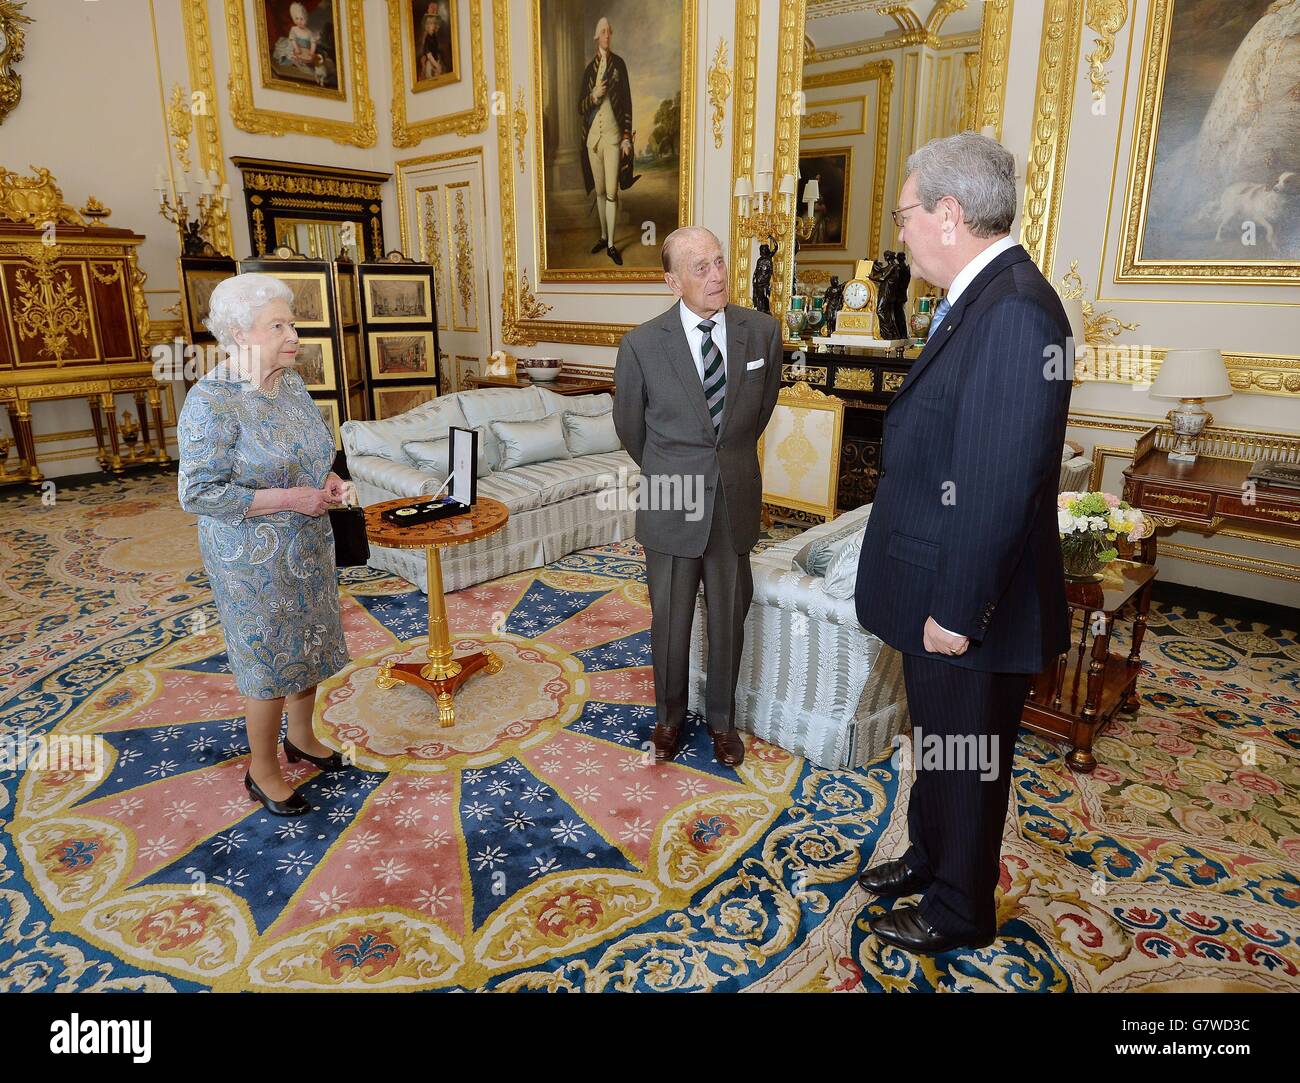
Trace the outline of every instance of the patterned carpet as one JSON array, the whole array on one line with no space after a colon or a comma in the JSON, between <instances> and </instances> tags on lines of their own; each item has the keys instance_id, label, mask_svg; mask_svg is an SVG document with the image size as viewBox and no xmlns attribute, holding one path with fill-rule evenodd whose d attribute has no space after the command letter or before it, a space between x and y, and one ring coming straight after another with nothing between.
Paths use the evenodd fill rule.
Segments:
<instances>
[{"instance_id":1,"label":"patterned carpet","mask_svg":"<svg viewBox=\"0 0 1300 1083\"><path fill-rule=\"evenodd\" d=\"M991 948L923 959L880 947L865 924L881 908L852 885L864 857L889 858L905 849L908 782L885 759L860 772L825 771L755 740L738 772L715 765L701 724L677 763L654 766L645 751L653 719L644 564L634 542L600 547L448 597L458 653L488 642L506 663L498 675L477 674L457 696L457 726L439 730L430 699L411 687L375 688L377 661L396 652L418 658L426 631L424 597L402 581L364 568L346 573L340 590L353 665L321 687L315 725L326 743L354 748L358 768L340 775L291 771L316 808L298 820L269 817L243 794L244 726L189 517L176 508L174 478L161 475L70 490L50 509L27 496L0 503L0 737L98 735L108 760L100 778L79 770L0 770L0 990L521 989L571 990L969 990L1300 989L1300 640L1295 632L1156 606L1145 643L1140 713L1097 741L1098 771L1076 777L1052 743L1022 735L1003 853L1000 938Z\"/></svg>"}]
</instances>

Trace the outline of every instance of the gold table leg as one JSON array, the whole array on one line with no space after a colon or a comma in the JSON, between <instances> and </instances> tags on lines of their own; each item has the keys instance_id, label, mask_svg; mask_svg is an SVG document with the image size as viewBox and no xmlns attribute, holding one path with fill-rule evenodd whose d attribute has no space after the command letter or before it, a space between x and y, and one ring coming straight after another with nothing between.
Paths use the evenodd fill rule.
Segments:
<instances>
[{"instance_id":1,"label":"gold table leg","mask_svg":"<svg viewBox=\"0 0 1300 1083\"><path fill-rule=\"evenodd\" d=\"M502 661L491 651L486 649L459 659L453 658L443 588L440 559L437 548L431 545L426 551L426 587L429 631L426 663L402 663L386 660L381 663L375 684L382 689L392 688L398 683L408 683L422 688L436 699L440 725L443 729L455 725L454 697L455 690L481 668L491 674L501 671Z\"/></svg>"}]
</instances>

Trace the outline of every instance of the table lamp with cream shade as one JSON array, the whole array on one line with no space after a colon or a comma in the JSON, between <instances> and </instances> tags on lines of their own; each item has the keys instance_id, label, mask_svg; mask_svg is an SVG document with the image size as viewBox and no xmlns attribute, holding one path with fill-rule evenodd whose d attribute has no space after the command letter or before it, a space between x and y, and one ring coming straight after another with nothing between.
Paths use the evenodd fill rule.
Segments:
<instances>
[{"instance_id":1,"label":"table lamp with cream shade","mask_svg":"<svg viewBox=\"0 0 1300 1083\"><path fill-rule=\"evenodd\" d=\"M1197 457L1196 442L1210 416L1203 406L1204 400L1225 398L1233 395L1232 387L1219 348L1168 350L1149 392L1153 398L1180 399L1180 405L1170 411L1169 416L1173 431L1177 438L1174 448L1168 452L1168 459L1183 462L1195 462Z\"/></svg>"}]
</instances>

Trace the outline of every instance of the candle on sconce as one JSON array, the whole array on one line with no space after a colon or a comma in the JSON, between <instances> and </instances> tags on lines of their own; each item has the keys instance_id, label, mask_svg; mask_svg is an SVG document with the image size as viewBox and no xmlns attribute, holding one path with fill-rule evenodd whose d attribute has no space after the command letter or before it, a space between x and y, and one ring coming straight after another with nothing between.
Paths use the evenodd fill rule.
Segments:
<instances>
[{"instance_id":1,"label":"candle on sconce","mask_svg":"<svg viewBox=\"0 0 1300 1083\"><path fill-rule=\"evenodd\" d=\"M779 193L782 198L782 203L783 207L788 209L794 205L794 200L797 190L797 182L795 177L791 174L787 172L782 178L779 188Z\"/></svg>"},{"instance_id":2,"label":"candle on sconce","mask_svg":"<svg viewBox=\"0 0 1300 1083\"><path fill-rule=\"evenodd\" d=\"M740 216L747 216L750 212L750 206L753 193L753 187L748 177L741 176L736 179L734 190L734 197L738 200Z\"/></svg>"},{"instance_id":3,"label":"candle on sconce","mask_svg":"<svg viewBox=\"0 0 1300 1083\"><path fill-rule=\"evenodd\" d=\"M162 167L158 166L156 170L155 183L154 189L161 198L166 190L166 180L164 171Z\"/></svg>"},{"instance_id":4,"label":"candle on sconce","mask_svg":"<svg viewBox=\"0 0 1300 1083\"><path fill-rule=\"evenodd\" d=\"M190 193L187 185L186 175L183 171L180 175L179 182L175 187L175 191L181 195L189 196Z\"/></svg>"},{"instance_id":5,"label":"candle on sconce","mask_svg":"<svg viewBox=\"0 0 1300 1083\"><path fill-rule=\"evenodd\" d=\"M820 197L819 178L815 177L808 180L804 189L804 202L808 209L809 216L811 215L816 202Z\"/></svg>"},{"instance_id":6,"label":"candle on sconce","mask_svg":"<svg viewBox=\"0 0 1300 1083\"><path fill-rule=\"evenodd\" d=\"M228 202L230 197L230 191L228 183L223 182L220 191L220 196L223 202Z\"/></svg>"}]
</instances>

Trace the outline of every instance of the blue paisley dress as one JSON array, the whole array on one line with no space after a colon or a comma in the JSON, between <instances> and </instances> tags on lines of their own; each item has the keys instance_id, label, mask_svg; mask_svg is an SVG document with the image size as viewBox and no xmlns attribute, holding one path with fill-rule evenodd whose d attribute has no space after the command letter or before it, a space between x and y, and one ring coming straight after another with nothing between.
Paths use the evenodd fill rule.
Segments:
<instances>
[{"instance_id":1,"label":"blue paisley dress","mask_svg":"<svg viewBox=\"0 0 1300 1083\"><path fill-rule=\"evenodd\" d=\"M180 458L178 488L181 508L198 516L199 546L224 630L230 668L242 695L256 699L274 699L306 689L340 670L349 660L341 622L332 532L328 515L315 517L287 510L245 519L257 488L322 487L335 459L334 439L297 371L282 370L277 394L271 397L222 363L194 385L186 397L177 428Z\"/></svg>"}]
</instances>

